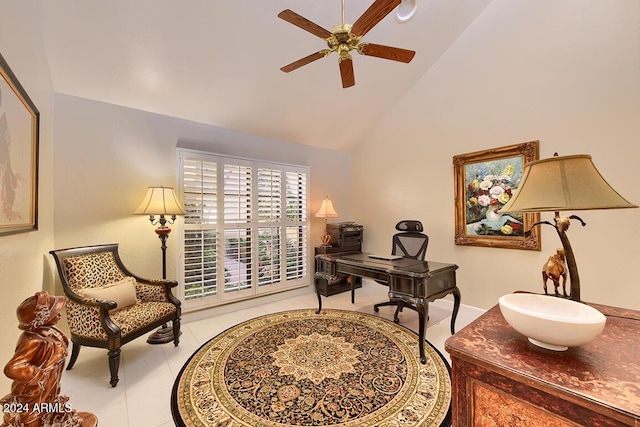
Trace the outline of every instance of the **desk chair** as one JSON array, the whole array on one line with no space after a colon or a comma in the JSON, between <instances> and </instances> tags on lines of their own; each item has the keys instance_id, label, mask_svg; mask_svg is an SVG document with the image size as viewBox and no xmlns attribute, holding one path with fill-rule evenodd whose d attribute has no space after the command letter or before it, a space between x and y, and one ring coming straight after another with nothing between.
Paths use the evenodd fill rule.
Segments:
<instances>
[{"instance_id":1,"label":"desk chair","mask_svg":"<svg viewBox=\"0 0 640 427\"><path fill-rule=\"evenodd\" d=\"M418 259L424 261L425 259L429 238L426 234L422 233L423 229L422 222L415 220L402 220L396 224L395 229L400 231L393 236L392 243L392 255L401 255L406 258ZM399 314L405 306L417 312L418 311L413 302L399 298L389 293L389 301L379 303L374 305L374 311L378 312L380 306L397 306L394 316L394 322L399 324ZM376 281L387 286L387 282Z\"/></svg>"}]
</instances>

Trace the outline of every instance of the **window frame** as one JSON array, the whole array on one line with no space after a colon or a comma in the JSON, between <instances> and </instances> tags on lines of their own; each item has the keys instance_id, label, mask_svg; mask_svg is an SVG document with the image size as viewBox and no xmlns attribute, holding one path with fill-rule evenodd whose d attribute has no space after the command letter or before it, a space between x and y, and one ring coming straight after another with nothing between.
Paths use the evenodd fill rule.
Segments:
<instances>
[{"instance_id":1,"label":"window frame","mask_svg":"<svg viewBox=\"0 0 640 427\"><path fill-rule=\"evenodd\" d=\"M187 224L183 217L176 222L178 246L177 262L178 282L178 296L182 302L183 311L186 312L252 298L307 286L311 285L314 269L310 235L311 222L310 211L310 170L308 166L246 158L183 148L177 148L178 190L179 197L184 204L185 196L185 178L183 172L184 160L190 160L217 164L216 177L216 223L207 225ZM185 299L185 232L189 230L214 230L217 237L216 246L216 290L214 294ZM250 250L252 279L249 288L231 292L225 290L224 247L224 233L247 229L252 240ZM251 167L251 219L247 222L225 223L224 200L225 196L224 183L224 166L230 164L246 166ZM279 227L280 239L280 281L260 285L259 256L260 230L274 227ZM260 168L280 170L280 219L260 220L259 213L258 172ZM304 198L304 210L296 221L289 221L287 214L287 172L304 176L304 185L297 194ZM303 260L301 278L287 279L287 231L288 227L296 227L303 247L297 247Z\"/></svg>"}]
</instances>

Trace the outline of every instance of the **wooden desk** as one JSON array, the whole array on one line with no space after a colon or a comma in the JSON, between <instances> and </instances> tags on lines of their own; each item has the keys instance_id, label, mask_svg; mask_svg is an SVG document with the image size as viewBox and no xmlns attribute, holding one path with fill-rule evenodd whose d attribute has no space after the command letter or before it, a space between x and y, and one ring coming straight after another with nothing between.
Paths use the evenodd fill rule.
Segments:
<instances>
[{"instance_id":1,"label":"wooden desk","mask_svg":"<svg viewBox=\"0 0 640 427\"><path fill-rule=\"evenodd\" d=\"M504 319L497 305L446 341L445 348L451 355L453 396L452 403L453 427L468 426L492 426L499 425L573 427L578 425L591 427L640 426L640 312L589 303L608 317L604 332L590 343L561 352L546 350L529 343L526 337L515 331Z\"/></svg>"},{"instance_id":2,"label":"wooden desk","mask_svg":"<svg viewBox=\"0 0 640 427\"><path fill-rule=\"evenodd\" d=\"M425 330L428 319L428 302L441 298L452 293L454 297L454 306L451 322L451 332L455 334L455 322L460 304L460 292L456 285L456 275L457 265L428 261L423 261L407 258L391 261L371 258L365 253L353 253L351 254L335 254L317 255L316 259L319 266L319 271L336 271L340 273L361 277L368 277L388 283L391 297L405 300L415 305L419 316L419 347L422 364L427 363L424 351ZM316 288L319 306L317 312L321 312L322 304L320 291ZM353 303L355 299L354 281L352 281L351 294Z\"/></svg>"},{"instance_id":3,"label":"wooden desk","mask_svg":"<svg viewBox=\"0 0 640 427\"><path fill-rule=\"evenodd\" d=\"M315 276L315 281L316 291L319 291L325 297L362 287L362 281L361 277L356 277L349 275L338 273L335 263L326 263L316 259ZM360 253L360 248L348 250L338 247L315 247L315 255L326 254L342 255L350 253ZM351 286L354 279L356 282Z\"/></svg>"}]
</instances>

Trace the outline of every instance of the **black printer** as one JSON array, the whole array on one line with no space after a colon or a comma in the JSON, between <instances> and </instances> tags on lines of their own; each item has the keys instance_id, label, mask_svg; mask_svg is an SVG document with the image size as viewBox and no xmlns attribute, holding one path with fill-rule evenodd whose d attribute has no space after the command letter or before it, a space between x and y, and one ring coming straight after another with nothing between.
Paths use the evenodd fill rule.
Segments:
<instances>
[{"instance_id":1,"label":"black printer","mask_svg":"<svg viewBox=\"0 0 640 427\"><path fill-rule=\"evenodd\" d=\"M330 243L332 247L338 247L345 251L356 251L360 252L363 238L363 226L350 222L344 222L340 223L333 223L327 224L327 232L331 237Z\"/></svg>"}]
</instances>

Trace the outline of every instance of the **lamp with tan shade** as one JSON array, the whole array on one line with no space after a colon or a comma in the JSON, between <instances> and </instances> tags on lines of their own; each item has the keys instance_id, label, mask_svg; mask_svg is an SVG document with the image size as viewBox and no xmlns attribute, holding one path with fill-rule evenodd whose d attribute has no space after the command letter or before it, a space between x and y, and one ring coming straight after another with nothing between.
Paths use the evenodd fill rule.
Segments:
<instances>
[{"instance_id":1,"label":"lamp with tan shade","mask_svg":"<svg viewBox=\"0 0 640 427\"><path fill-rule=\"evenodd\" d=\"M159 225L155 231L161 241L162 257L162 278L166 280L166 241L171 231L167 224L173 224L177 218L177 215L184 215L185 212L177 198L173 188L160 186L161 187L149 187L144 199L140 205L133 213L137 215L149 215L149 220L152 225ZM154 217L158 215L158 220ZM166 216L171 216L168 220Z\"/></svg>"},{"instance_id":2,"label":"lamp with tan shade","mask_svg":"<svg viewBox=\"0 0 640 427\"><path fill-rule=\"evenodd\" d=\"M141 204L133 213L137 215L149 215L149 220L152 225L160 225L154 230L161 240L162 260L162 278L166 280L166 251L167 249L166 242L172 229L167 224L173 224L179 215L184 215L185 211L178 200L173 188L160 186L161 187L149 187L147 192ZM166 324L150 336L147 341L151 344L161 344L173 341L173 331L170 325ZM156 219L156 215L160 216Z\"/></svg>"},{"instance_id":3,"label":"lamp with tan shade","mask_svg":"<svg viewBox=\"0 0 640 427\"><path fill-rule=\"evenodd\" d=\"M517 191L499 213L520 212L555 212L554 223L543 221L535 223L532 227L542 224L550 225L555 228L562 244L569 274L571 300L580 301L580 281L574 254L566 233L572 219L578 220L583 226L587 225L578 215L560 216L561 211L631 208L639 207L628 201L609 185L594 165L590 155L580 155L560 156L556 153L553 157L531 162L526 165Z\"/></svg>"},{"instance_id":4,"label":"lamp with tan shade","mask_svg":"<svg viewBox=\"0 0 640 427\"><path fill-rule=\"evenodd\" d=\"M332 202L327 196L322 202L321 207L315 215L316 217L325 218L325 224L324 231L321 237L322 245L325 247L330 246L331 240L331 236L327 232L327 218L335 218L340 215L335 211Z\"/></svg>"}]
</instances>

